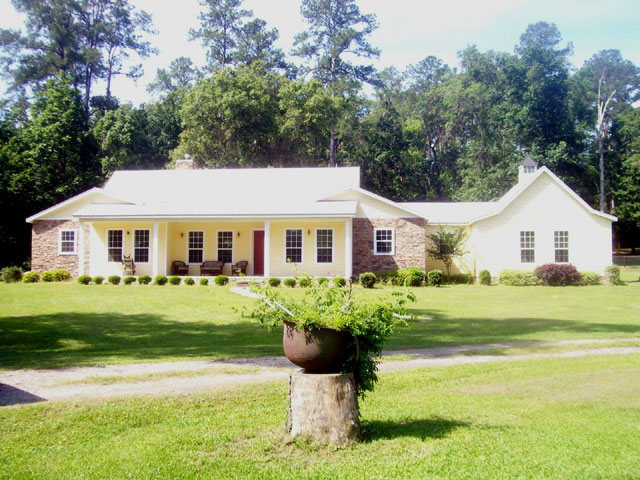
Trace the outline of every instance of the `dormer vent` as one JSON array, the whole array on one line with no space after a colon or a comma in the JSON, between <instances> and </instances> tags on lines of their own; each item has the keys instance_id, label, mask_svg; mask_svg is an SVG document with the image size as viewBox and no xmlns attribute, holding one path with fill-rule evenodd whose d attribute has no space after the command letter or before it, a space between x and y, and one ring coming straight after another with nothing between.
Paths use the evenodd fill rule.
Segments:
<instances>
[{"instance_id":1,"label":"dormer vent","mask_svg":"<svg viewBox=\"0 0 640 480\"><path fill-rule=\"evenodd\" d=\"M528 180L536 171L538 166L536 162L528 155L526 155L525 159L519 167L519 172L518 179L519 183Z\"/></svg>"}]
</instances>

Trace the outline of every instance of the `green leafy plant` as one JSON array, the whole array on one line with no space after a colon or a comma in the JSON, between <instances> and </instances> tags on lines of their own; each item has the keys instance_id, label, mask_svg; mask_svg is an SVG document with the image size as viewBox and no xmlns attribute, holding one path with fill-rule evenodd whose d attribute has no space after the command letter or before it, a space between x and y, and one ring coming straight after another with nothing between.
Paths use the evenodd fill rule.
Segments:
<instances>
[{"instance_id":1,"label":"green leafy plant","mask_svg":"<svg viewBox=\"0 0 640 480\"><path fill-rule=\"evenodd\" d=\"M500 284L511 286L531 286L540 285L542 282L533 271L513 270L504 270L499 273L498 280Z\"/></svg>"},{"instance_id":2,"label":"green leafy plant","mask_svg":"<svg viewBox=\"0 0 640 480\"><path fill-rule=\"evenodd\" d=\"M135 283L136 282L136 278L132 276L128 276L123 279L123 283L126 285L131 285Z\"/></svg>"},{"instance_id":3,"label":"green leafy plant","mask_svg":"<svg viewBox=\"0 0 640 480\"><path fill-rule=\"evenodd\" d=\"M301 288L307 288L311 287L312 283L312 279L308 276L306 275L302 275L297 278L298 283Z\"/></svg>"},{"instance_id":4,"label":"green leafy plant","mask_svg":"<svg viewBox=\"0 0 640 480\"><path fill-rule=\"evenodd\" d=\"M174 275L169 277L168 278L168 282L172 285L180 285L181 281L182 281L180 277L176 275Z\"/></svg>"},{"instance_id":5,"label":"green leafy plant","mask_svg":"<svg viewBox=\"0 0 640 480\"><path fill-rule=\"evenodd\" d=\"M36 271L30 271L25 273L22 279L23 283L35 283L39 281L40 280L40 276L38 272Z\"/></svg>"},{"instance_id":6,"label":"green leafy plant","mask_svg":"<svg viewBox=\"0 0 640 480\"><path fill-rule=\"evenodd\" d=\"M42 273L41 271L40 277L42 282L53 282L54 280L54 272L50 271L43 271Z\"/></svg>"},{"instance_id":7,"label":"green leafy plant","mask_svg":"<svg viewBox=\"0 0 640 480\"><path fill-rule=\"evenodd\" d=\"M475 283L475 279L472 274L464 273L459 274L453 274L448 278L447 283L454 285L471 285Z\"/></svg>"},{"instance_id":8,"label":"green leafy plant","mask_svg":"<svg viewBox=\"0 0 640 480\"><path fill-rule=\"evenodd\" d=\"M581 277L575 266L568 264L561 264L549 263L536 267L535 272L536 276L541 280L544 285L555 286L578 285L581 281Z\"/></svg>"},{"instance_id":9,"label":"green leafy plant","mask_svg":"<svg viewBox=\"0 0 640 480\"><path fill-rule=\"evenodd\" d=\"M295 287L297 282L296 282L295 278L285 278L283 282L283 284L287 287L291 288Z\"/></svg>"},{"instance_id":10,"label":"green leafy plant","mask_svg":"<svg viewBox=\"0 0 640 480\"><path fill-rule=\"evenodd\" d=\"M202 278L199 280L199 284L202 286L208 286L209 280L206 278Z\"/></svg>"},{"instance_id":11,"label":"green leafy plant","mask_svg":"<svg viewBox=\"0 0 640 480\"><path fill-rule=\"evenodd\" d=\"M345 287L347 282L345 278L340 276L337 276L333 278L333 282L334 286L339 287Z\"/></svg>"},{"instance_id":12,"label":"green leafy plant","mask_svg":"<svg viewBox=\"0 0 640 480\"><path fill-rule=\"evenodd\" d=\"M377 280L377 278L375 274L371 272L364 272L359 275L359 282L363 287L364 288L369 288L369 289L373 288Z\"/></svg>"},{"instance_id":13,"label":"green leafy plant","mask_svg":"<svg viewBox=\"0 0 640 480\"><path fill-rule=\"evenodd\" d=\"M396 281L395 279L398 273L398 270L385 270L379 271L374 272L379 282L383 284L391 284L402 285L402 282Z\"/></svg>"},{"instance_id":14,"label":"green leafy plant","mask_svg":"<svg viewBox=\"0 0 640 480\"><path fill-rule=\"evenodd\" d=\"M190 277L186 277L183 281L184 284L189 286L193 286L195 283L195 281Z\"/></svg>"},{"instance_id":15,"label":"green leafy plant","mask_svg":"<svg viewBox=\"0 0 640 480\"><path fill-rule=\"evenodd\" d=\"M415 301L415 297L409 290L393 291L390 295L360 300L353 298L351 284L349 289L312 287L302 298L291 298L270 287L264 287L253 290L263 298L250 312L250 316L268 328L280 327L284 320L293 321L299 330L306 331L321 327L350 332L352 339L350 353L342 368L342 372L354 372L358 394L362 399L368 391L372 391L378 379L376 372L381 351L394 331L400 326L407 325L402 316L407 314L405 305L407 301Z\"/></svg>"},{"instance_id":16,"label":"green leafy plant","mask_svg":"<svg viewBox=\"0 0 640 480\"><path fill-rule=\"evenodd\" d=\"M138 277L138 283L141 285L146 285L150 283L151 282L151 278L149 275L143 274Z\"/></svg>"},{"instance_id":17,"label":"green leafy plant","mask_svg":"<svg viewBox=\"0 0 640 480\"><path fill-rule=\"evenodd\" d=\"M482 285L491 285L491 274L487 269L480 271L479 276L479 283Z\"/></svg>"},{"instance_id":18,"label":"green leafy plant","mask_svg":"<svg viewBox=\"0 0 640 480\"><path fill-rule=\"evenodd\" d=\"M227 284L229 280L227 275L219 275L217 276L216 276L214 280L215 284L219 286L223 286Z\"/></svg>"},{"instance_id":19,"label":"green leafy plant","mask_svg":"<svg viewBox=\"0 0 640 480\"><path fill-rule=\"evenodd\" d=\"M3 281L7 283L16 282L20 282L23 277L23 272L21 268L16 266L3 267L0 271L0 275Z\"/></svg>"},{"instance_id":20,"label":"green leafy plant","mask_svg":"<svg viewBox=\"0 0 640 480\"><path fill-rule=\"evenodd\" d=\"M326 277L317 277L316 280L317 285L321 286L326 285L330 282L329 281Z\"/></svg>"},{"instance_id":21,"label":"green leafy plant","mask_svg":"<svg viewBox=\"0 0 640 480\"><path fill-rule=\"evenodd\" d=\"M429 271L427 275L427 281L428 285L438 287L441 285L444 279L444 274L441 270L437 269L436 269Z\"/></svg>"},{"instance_id":22,"label":"green leafy plant","mask_svg":"<svg viewBox=\"0 0 640 480\"><path fill-rule=\"evenodd\" d=\"M465 227L456 227L449 231L441 226L437 232L426 235L431 242L427 249L427 253L434 259L442 261L445 266L448 279L451 275L451 267L454 259L461 257L467 253L466 244L469 234Z\"/></svg>"},{"instance_id":23,"label":"green leafy plant","mask_svg":"<svg viewBox=\"0 0 640 480\"><path fill-rule=\"evenodd\" d=\"M272 287L279 287L281 283L281 279L277 277L270 277L269 279L268 277L267 283Z\"/></svg>"},{"instance_id":24,"label":"green leafy plant","mask_svg":"<svg viewBox=\"0 0 640 480\"><path fill-rule=\"evenodd\" d=\"M586 271L587 272L580 272L581 280L581 284L587 286L600 285L600 276L598 273L594 272L590 272Z\"/></svg>"},{"instance_id":25,"label":"green leafy plant","mask_svg":"<svg viewBox=\"0 0 640 480\"><path fill-rule=\"evenodd\" d=\"M119 285L121 278L119 275L110 275L107 280L108 280L108 282L114 285Z\"/></svg>"},{"instance_id":26,"label":"green leafy plant","mask_svg":"<svg viewBox=\"0 0 640 480\"><path fill-rule=\"evenodd\" d=\"M425 272L418 267L414 266L408 268L396 270L394 275L392 278L392 284L400 286L421 286L425 279Z\"/></svg>"},{"instance_id":27,"label":"green leafy plant","mask_svg":"<svg viewBox=\"0 0 640 480\"><path fill-rule=\"evenodd\" d=\"M54 280L58 282L67 281L71 280L71 273L66 269L63 268L55 270L54 275Z\"/></svg>"},{"instance_id":28,"label":"green leafy plant","mask_svg":"<svg viewBox=\"0 0 640 480\"><path fill-rule=\"evenodd\" d=\"M608 280L609 284L617 286L619 285L623 285L620 275L620 268L616 265L611 265L605 268L605 276Z\"/></svg>"},{"instance_id":29,"label":"green leafy plant","mask_svg":"<svg viewBox=\"0 0 640 480\"><path fill-rule=\"evenodd\" d=\"M103 283L104 279L104 277L99 275L93 277L92 281L94 284L99 285Z\"/></svg>"},{"instance_id":30,"label":"green leafy plant","mask_svg":"<svg viewBox=\"0 0 640 480\"><path fill-rule=\"evenodd\" d=\"M83 275L82 275L77 278L77 282L81 284L86 285L90 284L92 279L91 276L85 274Z\"/></svg>"},{"instance_id":31,"label":"green leafy plant","mask_svg":"<svg viewBox=\"0 0 640 480\"><path fill-rule=\"evenodd\" d=\"M168 280L166 276L162 275L157 275L154 279L154 284L157 285L162 286L166 285L166 284Z\"/></svg>"}]
</instances>

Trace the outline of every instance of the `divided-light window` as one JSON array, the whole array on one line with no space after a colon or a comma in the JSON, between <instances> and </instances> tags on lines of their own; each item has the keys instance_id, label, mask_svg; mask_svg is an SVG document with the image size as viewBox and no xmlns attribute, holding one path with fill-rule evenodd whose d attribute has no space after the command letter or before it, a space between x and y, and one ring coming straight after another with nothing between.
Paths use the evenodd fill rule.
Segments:
<instances>
[{"instance_id":1,"label":"divided-light window","mask_svg":"<svg viewBox=\"0 0 640 480\"><path fill-rule=\"evenodd\" d=\"M374 231L374 253L377 255L394 255L394 230L385 228L375 228Z\"/></svg>"},{"instance_id":2,"label":"divided-light window","mask_svg":"<svg viewBox=\"0 0 640 480\"><path fill-rule=\"evenodd\" d=\"M303 259L302 250L303 243L302 236L302 229L286 229L285 234L285 261L288 263L302 263L302 257Z\"/></svg>"},{"instance_id":3,"label":"divided-light window","mask_svg":"<svg viewBox=\"0 0 640 480\"><path fill-rule=\"evenodd\" d=\"M222 261L226 263L233 263L233 231L218 231L218 261Z\"/></svg>"},{"instance_id":4,"label":"divided-light window","mask_svg":"<svg viewBox=\"0 0 640 480\"><path fill-rule=\"evenodd\" d=\"M146 230L137 230L137 228L134 232L134 261L137 263L148 263L149 261L150 235L150 231L145 229Z\"/></svg>"},{"instance_id":5,"label":"divided-light window","mask_svg":"<svg viewBox=\"0 0 640 480\"><path fill-rule=\"evenodd\" d=\"M531 231L520 231L520 238L521 260L522 263L535 263L535 232Z\"/></svg>"},{"instance_id":6,"label":"divided-light window","mask_svg":"<svg viewBox=\"0 0 640 480\"><path fill-rule=\"evenodd\" d=\"M62 254L67 254L67 255L76 253L76 230L61 230L59 236L59 253Z\"/></svg>"},{"instance_id":7,"label":"divided-light window","mask_svg":"<svg viewBox=\"0 0 640 480\"><path fill-rule=\"evenodd\" d=\"M333 229L316 229L316 247L317 263L333 263Z\"/></svg>"},{"instance_id":8,"label":"divided-light window","mask_svg":"<svg viewBox=\"0 0 640 480\"><path fill-rule=\"evenodd\" d=\"M204 239L204 231L189 231L188 234L188 263L193 264L199 264L203 263Z\"/></svg>"},{"instance_id":9,"label":"divided-light window","mask_svg":"<svg viewBox=\"0 0 640 480\"><path fill-rule=\"evenodd\" d=\"M108 230L108 262L122 262L123 242L123 230Z\"/></svg>"},{"instance_id":10,"label":"divided-light window","mask_svg":"<svg viewBox=\"0 0 640 480\"><path fill-rule=\"evenodd\" d=\"M554 231L554 238L555 260L556 263L569 263L569 246L568 231Z\"/></svg>"}]
</instances>

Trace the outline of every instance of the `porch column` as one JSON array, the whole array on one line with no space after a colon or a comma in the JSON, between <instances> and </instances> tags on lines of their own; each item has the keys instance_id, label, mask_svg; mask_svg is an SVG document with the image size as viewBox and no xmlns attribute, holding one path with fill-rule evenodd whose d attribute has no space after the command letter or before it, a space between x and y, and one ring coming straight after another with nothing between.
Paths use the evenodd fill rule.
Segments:
<instances>
[{"instance_id":1,"label":"porch column","mask_svg":"<svg viewBox=\"0 0 640 480\"><path fill-rule=\"evenodd\" d=\"M270 221L266 220L264 223L264 256L263 254L264 262L264 277L266 278L270 277Z\"/></svg>"},{"instance_id":2,"label":"porch column","mask_svg":"<svg viewBox=\"0 0 640 480\"><path fill-rule=\"evenodd\" d=\"M164 222L164 255L163 270L163 274L167 276L167 268L168 246L168 222Z\"/></svg>"},{"instance_id":3,"label":"porch column","mask_svg":"<svg viewBox=\"0 0 640 480\"><path fill-rule=\"evenodd\" d=\"M85 252L84 243L85 241L84 222L79 220L78 250L78 276L85 275L85 269L84 260Z\"/></svg>"},{"instance_id":4,"label":"porch column","mask_svg":"<svg viewBox=\"0 0 640 480\"><path fill-rule=\"evenodd\" d=\"M152 246L153 250L152 261L152 276L154 277L158 275L158 256L159 234L158 221L154 221L153 226L153 244Z\"/></svg>"},{"instance_id":5,"label":"porch column","mask_svg":"<svg viewBox=\"0 0 640 480\"><path fill-rule=\"evenodd\" d=\"M345 221L345 278L348 279L352 277L353 271L352 239L352 219L350 218Z\"/></svg>"}]
</instances>

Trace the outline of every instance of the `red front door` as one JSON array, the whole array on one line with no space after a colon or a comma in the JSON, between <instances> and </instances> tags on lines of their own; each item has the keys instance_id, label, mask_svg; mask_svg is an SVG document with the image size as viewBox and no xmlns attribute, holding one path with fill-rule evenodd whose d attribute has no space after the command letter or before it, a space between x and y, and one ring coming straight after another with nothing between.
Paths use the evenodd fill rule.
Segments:
<instances>
[{"instance_id":1,"label":"red front door","mask_svg":"<svg viewBox=\"0 0 640 480\"><path fill-rule=\"evenodd\" d=\"M253 233L253 275L260 276L264 275L264 231L260 230L255 230Z\"/></svg>"}]
</instances>

